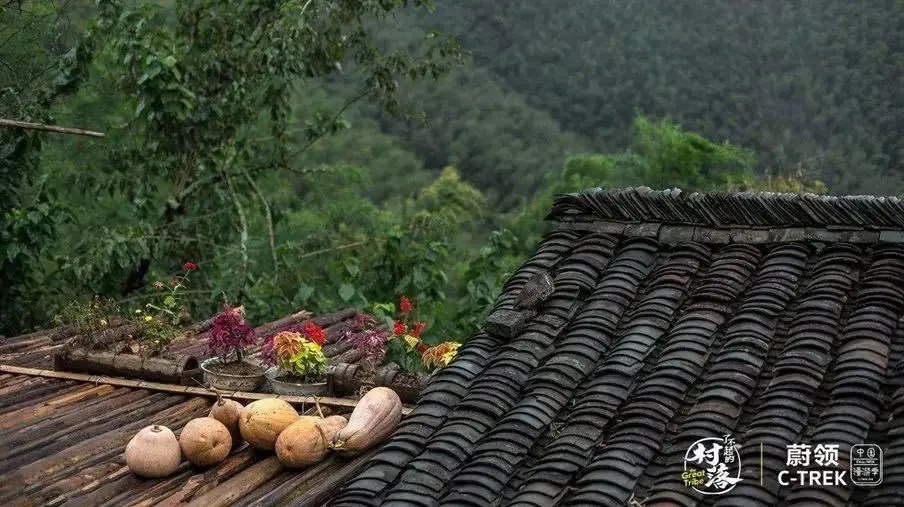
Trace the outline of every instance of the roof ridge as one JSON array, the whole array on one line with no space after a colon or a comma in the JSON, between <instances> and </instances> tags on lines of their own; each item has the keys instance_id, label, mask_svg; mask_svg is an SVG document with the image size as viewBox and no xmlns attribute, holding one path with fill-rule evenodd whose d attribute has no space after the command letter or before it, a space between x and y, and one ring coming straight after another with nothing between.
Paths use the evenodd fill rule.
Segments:
<instances>
[{"instance_id":1,"label":"roof ridge","mask_svg":"<svg viewBox=\"0 0 904 507\"><path fill-rule=\"evenodd\" d=\"M558 194L546 220L567 221L580 216L596 219L633 222L675 223L716 227L739 226L821 227L828 226L849 226L873 229L883 228L904 229L904 204L899 198L862 195L835 196L809 193L753 192L685 192L677 188L657 190L643 186L613 189L593 188L574 193Z\"/></svg>"}]
</instances>

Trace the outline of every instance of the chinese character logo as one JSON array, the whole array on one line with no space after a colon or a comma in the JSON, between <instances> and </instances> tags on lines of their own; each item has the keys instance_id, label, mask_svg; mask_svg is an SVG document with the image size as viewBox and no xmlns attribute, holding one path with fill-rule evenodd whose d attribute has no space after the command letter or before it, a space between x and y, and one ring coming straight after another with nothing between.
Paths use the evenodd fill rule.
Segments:
<instances>
[{"instance_id":1,"label":"chinese character logo","mask_svg":"<svg viewBox=\"0 0 904 507\"><path fill-rule=\"evenodd\" d=\"M742 479L739 446L729 434L720 438L716 437L705 438L697 441L690 446L684 457L684 471L682 478L685 484L692 487L697 492L708 495L718 495L731 491Z\"/></svg>"}]
</instances>

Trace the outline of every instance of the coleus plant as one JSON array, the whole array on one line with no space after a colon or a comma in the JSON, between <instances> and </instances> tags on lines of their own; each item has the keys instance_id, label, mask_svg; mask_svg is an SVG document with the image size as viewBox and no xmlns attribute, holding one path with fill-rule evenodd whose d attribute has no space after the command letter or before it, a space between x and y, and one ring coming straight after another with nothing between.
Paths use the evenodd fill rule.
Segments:
<instances>
[{"instance_id":1,"label":"coleus plant","mask_svg":"<svg viewBox=\"0 0 904 507\"><path fill-rule=\"evenodd\" d=\"M244 312L242 307L235 308L226 303L224 308L214 319L207 343L209 350L214 354L220 357L224 364L230 362L230 355L234 357L233 362L244 362L245 348L253 344L255 337L254 329L244 320Z\"/></svg>"},{"instance_id":2,"label":"coleus plant","mask_svg":"<svg viewBox=\"0 0 904 507\"><path fill-rule=\"evenodd\" d=\"M287 330L268 336L262 349L262 356L266 365L277 365L281 371L291 376L300 378L304 382L312 383L322 381L326 373L327 361L321 349L326 336L322 328L308 320L300 330Z\"/></svg>"},{"instance_id":3,"label":"coleus plant","mask_svg":"<svg viewBox=\"0 0 904 507\"><path fill-rule=\"evenodd\" d=\"M457 356L457 352L461 343L448 341L429 348L423 352L422 357L424 365L428 370L433 371L447 365Z\"/></svg>"}]
</instances>

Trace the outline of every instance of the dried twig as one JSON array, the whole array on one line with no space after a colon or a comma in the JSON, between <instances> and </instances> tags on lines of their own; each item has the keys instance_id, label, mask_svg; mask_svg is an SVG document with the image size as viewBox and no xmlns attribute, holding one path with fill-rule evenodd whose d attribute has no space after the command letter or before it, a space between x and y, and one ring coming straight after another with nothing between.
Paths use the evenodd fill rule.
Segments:
<instances>
[{"instance_id":1,"label":"dried twig","mask_svg":"<svg viewBox=\"0 0 904 507\"><path fill-rule=\"evenodd\" d=\"M324 414L323 413L317 396L313 396L314 401L316 409L320 418L324 418Z\"/></svg>"},{"instance_id":2,"label":"dried twig","mask_svg":"<svg viewBox=\"0 0 904 507\"><path fill-rule=\"evenodd\" d=\"M13 128L20 128L34 130L39 130L59 133L79 135L93 137L102 138L106 137L104 133L77 128L62 127L38 123L4 119L0 119L0 127Z\"/></svg>"}]
</instances>

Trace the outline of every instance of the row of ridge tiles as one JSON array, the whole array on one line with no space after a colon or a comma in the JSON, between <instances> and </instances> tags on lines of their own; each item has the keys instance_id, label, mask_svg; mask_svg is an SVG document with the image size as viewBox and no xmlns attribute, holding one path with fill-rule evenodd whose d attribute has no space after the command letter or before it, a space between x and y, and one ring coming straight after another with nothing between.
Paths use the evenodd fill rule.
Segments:
<instances>
[{"instance_id":1,"label":"row of ridge tiles","mask_svg":"<svg viewBox=\"0 0 904 507\"><path fill-rule=\"evenodd\" d=\"M679 189L656 191L644 186L615 190L596 188L558 196L546 220L562 220L575 215L589 215L601 219L641 222L667 222L714 226L744 225L753 226L822 226L831 225L861 227L869 229L882 228L904 228L904 204L896 197L852 196L832 196L803 193L745 192L737 193L684 193Z\"/></svg>"}]
</instances>

